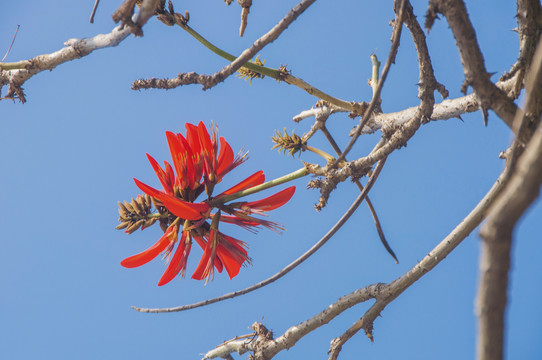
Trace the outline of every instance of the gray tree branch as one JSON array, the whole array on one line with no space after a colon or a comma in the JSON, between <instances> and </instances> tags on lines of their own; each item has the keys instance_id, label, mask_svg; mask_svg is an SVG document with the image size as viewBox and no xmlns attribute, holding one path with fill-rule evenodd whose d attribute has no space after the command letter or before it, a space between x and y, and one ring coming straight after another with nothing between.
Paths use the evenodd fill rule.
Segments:
<instances>
[{"instance_id":1,"label":"gray tree branch","mask_svg":"<svg viewBox=\"0 0 542 360\"><path fill-rule=\"evenodd\" d=\"M331 304L325 309L311 318L291 327L276 339L259 337L257 341L247 342L242 346L248 346L248 350L254 351L254 359L264 359L269 360L281 351L292 347L302 338L319 327L328 323L346 310L358 304L376 298L375 304L366 312L364 316L339 338L333 340L330 350L330 359L335 359L345 342L353 336L359 330L364 329L372 337L373 322L385 307L448 256L486 217L490 208L495 202L501 192L509 182L510 172L505 169L486 195L455 229L448 235L426 256L406 273L389 284L377 283L359 289L338 299L335 303ZM228 349L218 346L215 353L224 356ZM204 359L210 359L214 357L208 356ZM229 347L232 351L238 351Z\"/></svg>"},{"instance_id":2,"label":"gray tree branch","mask_svg":"<svg viewBox=\"0 0 542 360\"><path fill-rule=\"evenodd\" d=\"M508 281L508 273L510 268L513 233L519 219L530 206L538 198L542 179L542 125L540 120L542 96L542 43L540 41L528 73L526 90L527 96L524 112L518 114L515 121L523 125L515 126L519 135L526 134L524 138L532 137L524 150L518 140L514 141L507 162L507 166L513 174L510 182L493 207L487 222L482 228L480 234L482 241L480 260L480 279L477 302L478 328L477 360L498 360L504 357L505 316L507 303ZM530 131L530 126L533 122L539 126L535 131Z\"/></svg>"},{"instance_id":3,"label":"gray tree branch","mask_svg":"<svg viewBox=\"0 0 542 360\"><path fill-rule=\"evenodd\" d=\"M484 117L484 123L487 123L487 109L491 109L511 128L515 114L518 109L511 99L494 84L490 79L491 75L486 70L483 56L478 44L475 32L468 15L464 4L462 0L430 0L426 18L426 26L429 31L438 13L443 14L446 18L456 40L460 55L465 75L465 82L463 88L464 93L468 86L472 86L475 93L479 98L482 112Z\"/></svg>"},{"instance_id":4,"label":"gray tree branch","mask_svg":"<svg viewBox=\"0 0 542 360\"><path fill-rule=\"evenodd\" d=\"M154 13L159 0L144 0L138 13L134 15L131 21L133 27L121 25L116 27L108 34L99 34L91 38L75 39L70 39L65 42L65 47L55 52L48 54L40 55L28 60L6 63L0 63L0 91L4 85L8 85L8 90L5 96L0 99L10 99L14 100L17 98L23 103L27 100L21 86L29 79L40 72L47 70L52 70L59 65L69 61L85 57L95 50L110 47L116 46L134 31L134 26L140 29Z\"/></svg>"}]
</instances>

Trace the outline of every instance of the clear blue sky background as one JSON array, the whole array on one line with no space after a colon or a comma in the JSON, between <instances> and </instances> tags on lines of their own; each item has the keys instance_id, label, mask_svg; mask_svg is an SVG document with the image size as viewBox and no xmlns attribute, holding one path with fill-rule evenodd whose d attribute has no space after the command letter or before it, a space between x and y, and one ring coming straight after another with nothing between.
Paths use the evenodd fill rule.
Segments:
<instances>
[{"instance_id":1,"label":"clear blue sky background","mask_svg":"<svg viewBox=\"0 0 542 360\"><path fill-rule=\"evenodd\" d=\"M277 272L315 243L334 223L356 198L357 189L348 181L332 194L328 207L318 214L313 208L319 192L305 189L308 178L297 180L298 192L288 205L271 213L271 219L282 223L288 228L281 236L263 229L257 236L232 226L224 231L249 243L253 263L231 282L223 273L208 285L189 279L156 287L165 265L160 259L137 269L123 269L118 262L154 243L161 233L157 226L130 236L114 229L117 224L117 202L139 194L132 177L159 186L144 153L148 152L160 160L170 160L164 131L184 131L184 122L215 121L234 149L250 149L250 160L225 179L224 188L262 168L270 180L301 167L301 161L270 150L273 131L286 127L301 134L310 128L311 119L295 125L291 117L313 105L317 99L294 87L267 78L249 83L234 77L204 93L198 85L167 91L131 91L130 82L139 78L176 76L180 72L212 73L227 64L180 29L165 26L153 19L145 26L143 39L128 38L116 48L105 49L40 74L25 84L28 104L0 101L0 229L0 359L196 359L223 341L249 332L250 324L261 320L277 334L321 311L340 296L372 283L392 281L413 266L450 232L483 196L504 167L497 155L510 144L510 132L492 112L486 128L479 113L425 125L410 142L390 157L371 195L400 263L396 265L382 247L365 204L328 244L309 260L280 281L247 296L183 313L152 315L132 311L129 306L166 307L190 303L244 288ZM391 304L375 322L374 344L360 333L343 348L342 359L466 359L474 357L476 325L474 310L480 241L476 230L440 265ZM366 85L371 71L369 56L375 51L382 61L388 56L392 2L318 1L259 56L274 68L286 63L293 74L338 97L349 100L370 100L372 90ZM112 30L111 14L121 1L101 2L94 25L87 23L93 1L7 1L0 15L0 52L3 57L18 23L22 26L7 61L21 60L60 49L66 39L92 36ZM542 322L540 274L542 208L538 202L521 222L514 245L506 351L510 359L542 359ZM177 12L191 11L190 24L215 44L236 55L273 26L298 1L254 2L244 39L238 37L240 8L217 1L176 1ZM468 2L468 7L489 71L496 72L495 80L515 62L518 46L514 1ZM409 33L404 30L398 57L383 91L383 110L389 112L418 105L416 56ZM428 39L437 78L457 98L464 77L455 43L445 20L437 21ZM350 309L325 327L302 339L295 348L277 355L277 359L324 359L331 339L341 334L371 306L368 302ZM343 115L334 115L327 124L343 148L354 121ZM350 156L364 156L379 137L362 137ZM412 1L419 20L423 23L427 1ZM193 271L202 252L194 246L188 272ZM311 144L333 152L319 134ZM322 161L305 153L301 160Z\"/></svg>"}]
</instances>

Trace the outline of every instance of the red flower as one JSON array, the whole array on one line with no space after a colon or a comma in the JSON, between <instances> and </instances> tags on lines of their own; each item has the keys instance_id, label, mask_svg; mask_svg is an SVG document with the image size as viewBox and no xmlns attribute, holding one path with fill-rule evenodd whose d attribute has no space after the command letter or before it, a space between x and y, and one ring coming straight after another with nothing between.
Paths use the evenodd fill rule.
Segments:
<instances>
[{"instance_id":1,"label":"red flower","mask_svg":"<svg viewBox=\"0 0 542 360\"><path fill-rule=\"evenodd\" d=\"M160 215L161 226L165 229L164 235L152 246L143 252L122 260L121 265L128 268L144 265L162 253L169 263L158 284L160 286L168 283L179 274L184 278L193 239L203 250L203 255L192 277L198 280L213 278L215 268L220 274L224 268L231 279L238 274L242 265L249 260L245 243L224 234L218 230L220 221L237 225L253 231L260 225L276 230L281 229L278 224L251 216L278 208L288 202L295 192L295 187L290 187L264 199L256 201L225 204L219 200L225 197L264 183L265 179L263 171L259 171L215 197L211 196L215 185L222 181L225 175L246 160L246 153L235 156L231 147L223 137L218 138L216 126L212 126L212 137L202 121L198 125L186 124L186 138L181 134L165 132L172 158L173 167L166 161L163 169L154 158L146 154L164 190L158 190L135 179L137 186L156 201L155 205L164 207L168 210ZM196 203L196 199L205 191L208 198ZM230 215L220 215L223 211ZM217 211L212 213L214 207Z\"/></svg>"}]
</instances>

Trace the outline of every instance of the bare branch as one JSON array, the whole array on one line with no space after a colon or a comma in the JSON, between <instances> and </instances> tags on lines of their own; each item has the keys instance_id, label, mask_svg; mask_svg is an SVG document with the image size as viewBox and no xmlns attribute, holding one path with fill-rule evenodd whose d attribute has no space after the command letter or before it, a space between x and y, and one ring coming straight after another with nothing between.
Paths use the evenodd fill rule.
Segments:
<instances>
[{"instance_id":1,"label":"bare branch","mask_svg":"<svg viewBox=\"0 0 542 360\"><path fill-rule=\"evenodd\" d=\"M282 32L316 0L302 0L301 2L290 10L283 19L282 19L268 32L254 42L252 46L243 51L239 57L219 71L212 75L199 75L198 78L187 78L179 85L185 85L197 83L203 85L203 90L208 89L223 81L229 76L234 73L245 64L253 57L264 47L278 38Z\"/></svg>"},{"instance_id":2,"label":"bare branch","mask_svg":"<svg viewBox=\"0 0 542 360\"><path fill-rule=\"evenodd\" d=\"M389 284L382 286L379 294L375 297L377 300L373 306L365 313L363 317L359 320L340 337L333 340L330 350L330 359L335 359L343 346L352 336L363 328L371 340L372 337L373 322L380 314L383 309L403 292L423 276L430 271L447 256L484 220L488 213L490 208L495 202L510 179L510 172L506 168L489 191L484 197L461 223L447 236L421 261L403 275Z\"/></svg>"},{"instance_id":3,"label":"bare branch","mask_svg":"<svg viewBox=\"0 0 542 360\"><path fill-rule=\"evenodd\" d=\"M483 240L480 261L480 268L481 276L478 294L477 311L479 318L479 332L477 350L477 360L503 359L504 333L504 316L507 300L508 278L508 272L510 265L510 252L513 230L519 218L538 196L542 182L542 128L539 128L519 161L517 170L505 192L493 210L487 223L482 229L480 234Z\"/></svg>"},{"instance_id":4,"label":"bare branch","mask_svg":"<svg viewBox=\"0 0 542 360\"><path fill-rule=\"evenodd\" d=\"M373 299L377 299L376 303L366 312L363 318L350 328L348 332L333 341L330 351L333 360L339 352L343 344L358 331L363 328L371 334L373 322L383 309L409 287L431 270L455 249L486 217L489 209L508 182L511 174L506 169L499 177L487 194L461 223L447 236L421 261L399 278L388 284L376 283L357 290L340 298L324 310L309 319L291 327L276 339L269 339L249 346L255 353L253 358L269 360L282 350L288 349L295 345L300 339L321 326L325 325L346 310L360 303Z\"/></svg>"},{"instance_id":5,"label":"bare branch","mask_svg":"<svg viewBox=\"0 0 542 360\"><path fill-rule=\"evenodd\" d=\"M445 100L434 105L431 117L428 121L448 120L454 118L461 119L461 115L468 113L479 111L480 107L480 103L478 98L475 94L471 94L458 98ZM398 112L390 113L375 114L363 129L362 134L371 134L378 130L385 128L391 128L405 124L413 117L418 109L418 107L412 107ZM518 75L496 84L502 91L507 92L513 91L516 85ZM351 136L355 130L357 127L352 129ZM312 115L308 111L307 116Z\"/></svg>"},{"instance_id":6,"label":"bare branch","mask_svg":"<svg viewBox=\"0 0 542 360\"><path fill-rule=\"evenodd\" d=\"M364 112L357 129L349 143L345 149L333 165L334 168L343 160L352 148L361 133L361 131L372 115L376 105L379 101L382 88L392 63L394 63L400 41L401 32L403 23L403 16L406 0L397 0L395 3L396 18L394 22L394 27L392 35L392 45L381 75L377 88L373 93L373 97L369 105ZM325 197L324 193L321 197Z\"/></svg>"},{"instance_id":7,"label":"bare branch","mask_svg":"<svg viewBox=\"0 0 542 360\"><path fill-rule=\"evenodd\" d=\"M45 70L51 70L63 63L86 56L95 50L103 48L116 46L123 40L131 34L131 30L127 27L117 26L109 34L100 34L91 38L75 39L70 39L65 42L66 47L52 53L37 56L32 59L9 63L0 63L0 89L5 85L9 85L7 94L2 99L13 99L18 98L23 104L26 100L22 89L22 85L33 76ZM138 13L133 18L133 22L139 26L143 26L146 22L154 13L158 0L144 0Z\"/></svg>"},{"instance_id":8,"label":"bare branch","mask_svg":"<svg viewBox=\"0 0 542 360\"><path fill-rule=\"evenodd\" d=\"M398 258L389 244L386 238L378 216L370 198L367 195L366 199L366 203L370 211L374 221L381 242L386 250L393 258L397 264L399 263ZM320 128L320 129L324 135L333 148L337 155L340 155L342 151L341 150L327 128L324 123ZM364 188L359 179L354 179L354 182L360 191L362 193ZM317 116L317 122L323 122L322 120L318 120Z\"/></svg>"},{"instance_id":9,"label":"bare branch","mask_svg":"<svg viewBox=\"0 0 542 360\"><path fill-rule=\"evenodd\" d=\"M540 122L541 109L540 104L542 97L542 43L540 41L527 77L527 96L525 108L525 112L519 113L515 122L519 122L523 125L517 130L518 136L511 148L511 153L508 158L507 167L514 173L508 185L493 207L487 222L482 228L480 234L482 241L480 260L480 281L477 300L478 328L477 360L502 359L504 348L505 316L507 302L508 280L508 274L510 266L510 254L513 238L513 232L519 219L528 208L538 197L542 180L542 126ZM528 126L533 123L538 123L538 127L516 165L516 156L522 149L518 144L522 133L532 134Z\"/></svg>"},{"instance_id":10,"label":"bare branch","mask_svg":"<svg viewBox=\"0 0 542 360\"><path fill-rule=\"evenodd\" d=\"M514 76L519 72L518 81L518 87L517 92L519 97L519 91L522 87L524 76L528 67L532 60L542 29L542 8L539 0L517 0L517 17L518 26L517 30L520 38L520 53L517 61L512 67L508 73L503 75L500 80L506 80Z\"/></svg>"},{"instance_id":11,"label":"bare branch","mask_svg":"<svg viewBox=\"0 0 542 360\"><path fill-rule=\"evenodd\" d=\"M411 4L408 0L405 5L405 24L410 32L414 42L418 56L419 72L419 85L418 98L423 100L420 106L424 107L421 110L424 117L421 122L427 122L431 117L435 102L434 95L435 88L438 90L443 98L447 98L449 94L445 87L436 80L430 57L425 35L414 14Z\"/></svg>"},{"instance_id":12,"label":"bare branch","mask_svg":"<svg viewBox=\"0 0 542 360\"><path fill-rule=\"evenodd\" d=\"M479 47L474 30L469 18L464 4L462 0L431 0L427 11L426 20L426 27L430 30L438 13L442 13L447 19L456 40L460 55L465 75L465 82L462 89L465 94L468 86L472 86L475 93L480 99L481 108L484 119L484 124L487 124L487 110L491 109L510 127L512 127L513 118L518 109L511 99L506 96L490 79L491 75L486 70L483 56Z\"/></svg>"}]
</instances>

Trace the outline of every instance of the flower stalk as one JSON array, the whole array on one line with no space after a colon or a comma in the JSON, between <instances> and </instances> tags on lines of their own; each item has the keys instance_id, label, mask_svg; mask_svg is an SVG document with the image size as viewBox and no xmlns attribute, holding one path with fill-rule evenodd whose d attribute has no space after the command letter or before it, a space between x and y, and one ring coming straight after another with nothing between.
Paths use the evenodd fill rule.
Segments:
<instances>
[{"instance_id":1,"label":"flower stalk","mask_svg":"<svg viewBox=\"0 0 542 360\"><path fill-rule=\"evenodd\" d=\"M231 195L220 197L215 200L217 204L223 204L240 198L246 196L283 184L287 182L295 180L302 177L306 176L308 173L305 167L304 167L293 172L273 180L264 183L260 185L255 186L242 191L237 192Z\"/></svg>"}]
</instances>

